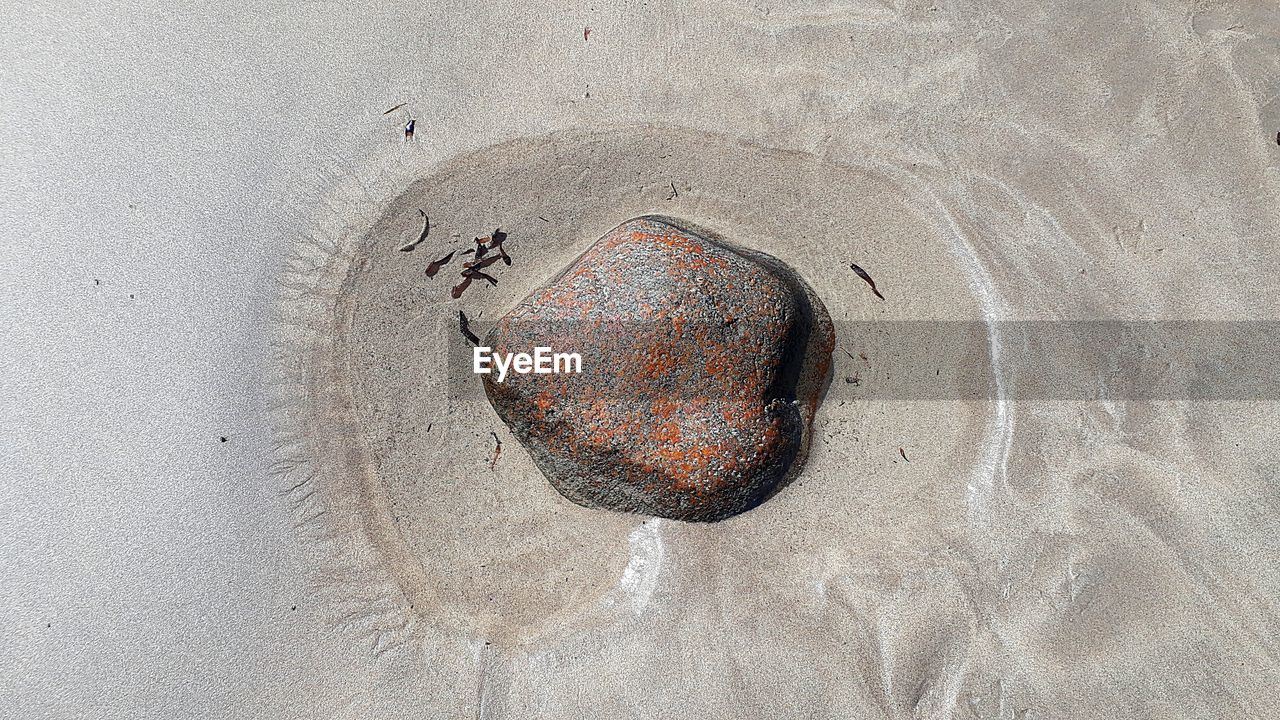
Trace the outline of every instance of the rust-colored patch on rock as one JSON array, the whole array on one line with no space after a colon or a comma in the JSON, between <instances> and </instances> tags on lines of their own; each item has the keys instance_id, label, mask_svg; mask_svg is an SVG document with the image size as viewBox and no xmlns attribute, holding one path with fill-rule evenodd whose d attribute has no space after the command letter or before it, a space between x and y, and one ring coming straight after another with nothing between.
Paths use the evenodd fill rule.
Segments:
<instances>
[{"instance_id":1,"label":"rust-colored patch on rock","mask_svg":"<svg viewBox=\"0 0 1280 720\"><path fill-rule=\"evenodd\" d=\"M754 508L798 470L806 448L809 427L827 380L834 339L829 317L818 298L796 274L776 258L736 247L666 217L646 216L626 222L605 235L559 275L524 299L489 332L483 341L497 353L533 353L536 346L582 356L581 374L508 374L503 384L492 374L484 376L486 392L494 407L561 495L582 505L691 521L716 521Z\"/></svg>"}]
</instances>

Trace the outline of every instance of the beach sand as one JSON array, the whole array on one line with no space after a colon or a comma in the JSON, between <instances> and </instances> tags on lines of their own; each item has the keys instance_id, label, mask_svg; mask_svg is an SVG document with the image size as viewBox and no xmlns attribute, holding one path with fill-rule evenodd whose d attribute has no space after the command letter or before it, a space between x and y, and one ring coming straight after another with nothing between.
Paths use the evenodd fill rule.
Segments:
<instances>
[{"instance_id":1,"label":"beach sand","mask_svg":"<svg viewBox=\"0 0 1280 720\"><path fill-rule=\"evenodd\" d=\"M276 5L157 13L105 6L10 10L0 138L9 148L1 290L11 329L0 431L10 460L0 512L4 651L0 653L0 709L24 717L910 718L1273 718L1280 703L1280 541L1276 395L1179 391L1162 363L1198 360L1181 325L1274 320L1280 197L1280 20L1265 2L1115 3L715 2L706 3L443 7L388 4L365 10ZM692 524L578 507L556 494L486 402L456 320L461 309L482 329L623 219L654 212L690 220L790 264L822 299L836 326L835 368L802 475L760 507L720 523ZM501 226L514 263L452 300L453 264L428 280L426 263ZM1100 400L1086 386L1121 356L1088 320L1143 334L1154 400L1127 386ZM1024 362L1019 322L1048 322L1065 340L1049 361ZM913 364L969 372L979 388L903 381ZM1075 385L1036 384L1060 368L1084 368ZM907 328L939 340L900 351ZM853 262L873 276L882 299L850 268Z\"/></svg>"}]
</instances>

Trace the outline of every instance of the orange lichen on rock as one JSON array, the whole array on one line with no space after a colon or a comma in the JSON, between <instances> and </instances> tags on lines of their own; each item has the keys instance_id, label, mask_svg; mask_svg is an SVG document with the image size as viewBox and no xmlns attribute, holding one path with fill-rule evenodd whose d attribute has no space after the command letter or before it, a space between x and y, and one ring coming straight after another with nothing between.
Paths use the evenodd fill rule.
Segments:
<instances>
[{"instance_id":1,"label":"orange lichen on rock","mask_svg":"<svg viewBox=\"0 0 1280 720\"><path fill-rule=\"evenodd\" d=\"M790 269L774 258L740 249L667 218L648 216L626 222L600 239L568 269L521 302L493 328L483 342L498 353L531 352L537 345L582 355L581 374L512 374L499 384L493 375L484 376L486 391L494 407L560 494L582 505L695 521L715 521L756 507L799 468L810 422L820 400L834 342L830 321L818 298Z\"/></svg>"}]
</instances>

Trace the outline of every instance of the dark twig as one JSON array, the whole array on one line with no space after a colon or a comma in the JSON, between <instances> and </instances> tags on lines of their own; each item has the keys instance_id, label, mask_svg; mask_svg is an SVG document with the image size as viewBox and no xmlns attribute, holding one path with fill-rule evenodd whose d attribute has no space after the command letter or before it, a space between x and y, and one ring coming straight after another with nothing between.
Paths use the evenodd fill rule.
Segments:
<instances>
[{"instance_id":1,"label":"dark twig","mask_svg":"<svg viewBox=\"0 0 1280 720\"><path fill-rule=\"evenodd\" d=\"M503 245L507 237L507 233L503 232L499 227L494 232L491 240L488 246L490 250L496 250L504 263L508 267L512 265L511 257L507 254Z\"/></svg>"},{"instance_id":2,"label":"dark twig","mask_svg":"<svg viewBox=\"0 0 1280 720\"><path fill-rule=\"evenodd\" d=\"M883 301L886 299L878 290L875 282L865 270L855 263L851 263L851 269L862 279L869 285L876 297L877 297Z\"/></svg>"},{"instance_id":3,"label":"dark twig","mask_svg":"<svg viewBox=\"0 0 1280 720\"><path fill-rule=\"evenodd\" d=\"M469 280L476 278L482 279L488 282L495 287L498 283L497 279L475 268L469 268L461 272L463 277Z\"/></svg>"},{"instance_id":4,"label":"dark twig","mask_svg":"<svg viewBox=\"0 0 1280 720\"><path fill-rule=\"evenodd\" d=\"M493 455L490 464L490 470L494 469L501 453L502 447L502 443L494 431L490 431L496 443Z\"/></svg>"},{"instance_id":5,"label":"dark twig","mask_svg":"<svg viewBox=\"0 0 1280 720\"><path fill-rule=\"evenodd\" d=\"M464 337L474 345L479 345L480 341L479 339L469 327L469 320L463 311L459 310L459 328Z\"/></svg>"},{"instance_id":6,"label":"dark twig","mask_svg":"<svg viewBox=\"0 0 1280 720\"><path fill-rule=\"evenodd\" d=\"M451 292L451 296L454 300L460 298L463 293L468 288L472 281L472 278L464 275L464 279L457 285L452 288Z\"/></svg>"},{"instance_id":7,"label":"dark twig","mask_svg":"<svg viewBox=\"0 0 1280 720\"><path fill-rule=\"evenodd\" d=\"M501 256L495 255L484 259L464 263L464 269L474 269L479 270L487 267L497 262L502 259Z\"/></svg>"}]
</instances>

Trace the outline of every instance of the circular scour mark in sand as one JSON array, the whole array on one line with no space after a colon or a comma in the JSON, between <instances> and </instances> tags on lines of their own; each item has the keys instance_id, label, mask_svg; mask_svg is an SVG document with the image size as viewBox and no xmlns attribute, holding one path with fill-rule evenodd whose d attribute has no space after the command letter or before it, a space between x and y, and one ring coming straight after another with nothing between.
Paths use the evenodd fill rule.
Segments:
<instances>
[{"instance_id":1,"label":"circular scour mark in sand","mask_svg":"<svg viewBox=\"0 0 1280 720\"><path fill-rule=\"evenodd\" d=\"M536 463L560 494L581 505L689 521L717 521L754 508L796 469L829 367L834 339L830 320L822 303L793 271L775 258L738 248L672 218L651 215L631 220L610 231L548 284L535 290L499 321L484 339L496 357L511 357L543 347L550 353L578 355L582 368L545 361L541 372L484 374L485 390L498 414L528 449Z\"/></svg>"},{"instance_id":2,"label":"circular scour mark in sand","mask_svg":"<svg viewBox=\"0 0 1280 720\"><path fill-rule=\"evenodd\" d=\"M720 579L726 588L760 588L757 578L807 567L820 548L851 548L910 526L924 537L963 517L965 482L930 467L970 467L986 436L987 408L956 403L946 407L860 400L845 388L862 390L895 368L878 349L881 331L867 321L886 318L981 317L981 310L949 247L950 219L938 216L923 184L870 162L857 168L687 130L643 128L512 141L427 168L391 160L334 189L318 223L332 226L298 243L297 257L281 281L281 483L320 559L318 605L334 607L335 622L366 630L377 653L427 635L552 646L649 619L675 592L701 596L681 574ZM684 333L728 347L730 333L742 332L761 349L757 359L738 349L726 362L746 362L750 393L775 384L760 396L799 404L775 418L702 418L743 430L722 455L712 449L709 464L734 458L743 482L703 501L679 482L707 482L694 457L659 459L670 484L628 504L614 491L596 493L596 504L675 517L712 519L747 507L774 488L767 502L715 524L658 521L576 505L549 488L535 446L518 443L486 397L483 379L472 372L472 345L458 330L461 310L478 337L623 221L653 215L679 218L680 237L735 243L741 296L713 311L717 287L688 307L686 323L733 319L718 337L707 327ZM832 317L837 351L830 357L821 321L811 322L801 377L789 388L798 342L781 340L800 294ZM500 227L510 260L485 267L497 284L478 278L456 299L450 294L476 237L495 236ZM831 385L820 407L815 404L829 355L835 377L860 376L860 385ZM778 435L774 453L753 458L748 448L773 427ZM878 299L849 268L853 261L873 275L886 301ZM686 425L645 430L695 435L698 416L681 410ZM787 455L805 455L796 438L812 417L813 439L803 463ZM899 446L911 452L911 464L874 463L876 456L897 459ZM730 397L713 398L724 408L745 408L748 396ZM669 287L697 287L699 273L686 273ZM921 517L916 497L945 511ZM747 303L745 294L756 293L779 304ZM452 259L428 277L427 268L453 252ZM772 317L780 326L747 328Z\"/></svg>"}]
</instances>

